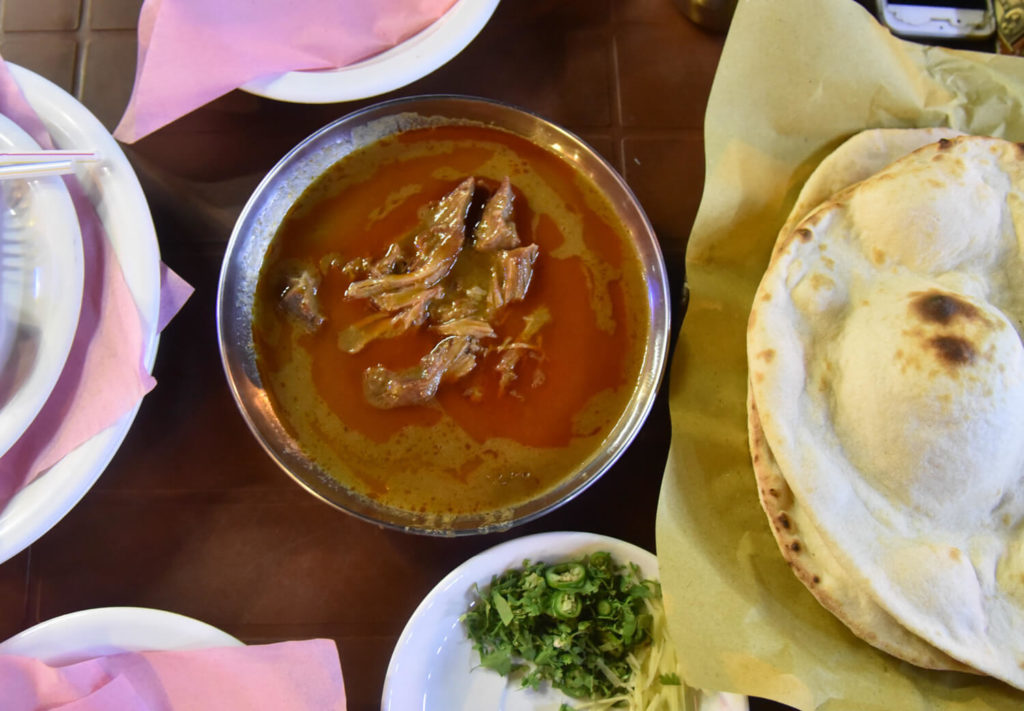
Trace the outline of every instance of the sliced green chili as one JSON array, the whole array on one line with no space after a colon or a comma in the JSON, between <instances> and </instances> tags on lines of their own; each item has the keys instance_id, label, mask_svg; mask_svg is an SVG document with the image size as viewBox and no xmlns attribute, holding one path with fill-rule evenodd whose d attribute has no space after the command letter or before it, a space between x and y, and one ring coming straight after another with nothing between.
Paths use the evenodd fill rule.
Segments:
<instances>
[{"instance_id":1,"label":"sliced green chili","mask_svg":"<svg viewBox=\"0 0 1024 711\"><path fill-rule=\"evenodd\" d=\"M554 593L551 599L551 612L556 618L563 619L574 619L578 617L582 610L582 601L580 597L569 591L562 590Z\"/></svg>"},{"instance_id":2,"label":"sliced green chili","mask_svg":"<svg viewBox=\"0 0 1024 711\"><path fill-rule=\"evenodd\" d=\"M587 578L587 573L585 565L579 562L568 562L549 566L545 573L545 579L548 585L557 590L577 590L583 586Z\"/></svg>"}]
</instances>

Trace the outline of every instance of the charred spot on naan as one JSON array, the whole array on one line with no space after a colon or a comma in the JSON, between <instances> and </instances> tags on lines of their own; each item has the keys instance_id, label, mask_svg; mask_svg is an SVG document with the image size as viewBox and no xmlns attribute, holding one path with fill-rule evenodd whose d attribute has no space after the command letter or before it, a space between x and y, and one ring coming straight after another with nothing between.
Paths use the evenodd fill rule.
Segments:
<instances>
[{"instance_id":1,"label":"charred spot on naan","mask_svg":"<svg viewBox=\"0 0 1024 711\"><path fill-rule=\"evenodd\" d=\"M931 335L924 333L924 329L911 329L905 332L909 336L920 339L921 348L912 348L909 352L901 348L894 351L894 358L899 363L901 374L913 370L922 372L927 366L938 363L954 377L960 368L971 365L976 360L978 353L974 344L965 337L957 335ZM931 357L922 357L922 354L930 354Z\"/></svg>"},{"instance_id":2,"label":"charred spot on naan","mask_svg":"<svg viewBox=\"0 0 1024 711\"><path fill-rule=\"evenodd\" d=\"M973 305L961 299L954 295L937 291L915 292L911 306L922 320L947 325L957 318L962 318L970 320L981 318L979 310Z\"/></svg>"},{"instance_id":3,"label":"charred spot on naan","mask_svg":"<svg viewBox=\"0 0 1024 711\"><path fill-rule=\"evenodd\" d=\"M940 362L955 367L969 364L974 362L976 355L976 348L965 338L953 336L937 336L929 339L928 344L937 354Z\"/></svg>"},{"instance_id":4,"label":"charred spot on naan","mask_svg":"<svg viewBox=\"0 0 1024 711\"><path fill-rule=\"evenodd\" d=\"M928 290L909 293L908 315L917 326L907 329L907 335L917 338L923 347L921 351L932 354L931 362L937 362L955 374L957 370L972 364L978 359L982 352L976 337L987 331L999 331L1005 327L1004 323L986 316L977 306L957 295L937 290ZM904 371L909 367L921 368L924 364L911 355L899 350L895 353L897 360L901 360Z\"/></svg>"}]
</instances>

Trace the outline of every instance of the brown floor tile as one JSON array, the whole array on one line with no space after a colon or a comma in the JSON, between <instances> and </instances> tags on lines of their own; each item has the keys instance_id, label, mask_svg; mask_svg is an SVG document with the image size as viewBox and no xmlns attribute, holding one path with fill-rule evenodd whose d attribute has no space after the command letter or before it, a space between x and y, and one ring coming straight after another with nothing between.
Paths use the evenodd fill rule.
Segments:
<instances>
[{"instance_id":1,"label":"brown floor tile","mask_svg":"<svg viewBox=\"0 0 1024 711\"><path fill-rule=\"evenodd\" d=\"M355 639L346 636L338 640L339 653L345 680L347 700L347 711L378 711L380 707L385 673L398 638L396 635Z\"/></svg>"},{"instance_id":2,"label":"brown floor tile","mask_svg":"<svg viewBox=\"0 0 1024 711\"><path fill-rule=\"evenodd\" d=\"M88 26L93 29L124 29L135 30L136 28L143 0L93 0L89 5L89 13Z\"/></svg>"},{"instance_id":3,"label":"brown floor tile","mask_svg":"<svg viewBox=\"0 0 1024 711\"><path fill-rule=\"evenodd\" d=\"M613 72L608 35L605 30L581 31L567 33L565 39L565 63L558 79L559 95L558 120L570 126L589 127L594 126L603 127L612 124L613 98L611 80Z\"/></svg>"},{"instance_id":4,"label":"brown floor tile","mask_svg":"<svg viewBox=\"0 0 1024 711\"><path fill-rule=\"evenodd\" d=\"M579 27L603 25L612 19L612 6L621 4L621 0L538 0L528 4L525 14L532 17L536 21L547 23L553 22L566 27ZM518 10L519 14L524 14L522 10Z\"/></svg>"},{"instance_id":5,"label":"brown floor tile","mask_svg":"<svg viewBox=\"0 0 1024 711\"><path fill-rule=\"evenodd\" d=\"M81 11L81 0L4 0L1 21L4 31L39 30L73 30L78 28Z\"/></svg>"},{"instance_id":6,"label":"brown floor tile","mask_svg":"<svg viewBox=\"0 0 1024 711\"><path fill-rule=\"evenodd\" d=\"M4 59L29 69L43 76L69 92L73 91L77 54L77 43L73 34L61 35L43 35L32 33L6 33L0 40L0 54Z\"/></svg>"},{"instance_id":7,"label":"brown floor tile","mask_svg":"<svg viewBox=\"0 0 1024 711\"><path fill-rule=\"evenodd\" d=\"M375 527L311 499L299 490L258 495L150 495L144 502L135 496L93 492L33 548L33 565L40 584L40 613L44 619L76 608L109 605L139 605L171 610L201 619L231 632L245 625L272 625L285 634L295 625L303 631L339 624L351 635L399 634L413 608L406 608L410 589L418 600L437 583L433 570L451 568L487 544L474 540L449 541L416 537ZM399 573L402 589L377 584L380 566Z\"/></svg>"},{"instance_id":8,"label":"brown floor tile","mask_svg":"<svg viewBox=\"0 0 1024 711\"><path fill-rule=\"evenodd\" d=\"M432 74L402 90L403 95L425 93L461 93L497 99L529 109L557 123L576 128L606 127L610 124L613 100L611 80L612 70L607 28L578 28L568 22L564 25L528 15L507 17L502 14L503 3L492 21L463 52L446 65L444 72ZM497 55L492 49L497 42L508 49ZM511 44L501 38L509 36L519 38Z\"/></svg>"},{"instance_id":9,"label":"brown floor tile","mask_svg":"<svg viewBox=\"0 0 1024 711\"><path fill-rule=\"evenodd\" d=\"M145 399L127 439L96 485L97 490L129 492L154 491L222 491L226 489L253 489L290 490L298 487L269 457L250 433L228 390L223 374L191 375L161 365L156 370L157 386ZM182 398L195 398L195 389L205 387L217 396L204 398L202 410L189 409ZM221 444L227 441L236 442L228 453ZM188 447L180 447L182 440L190 443ZM146 466L153 462L160 462L160 466Z\"/></svg>"},{"instance_id":10,"label":"brown floor tile","mask_svg":"<svg viewBox=\"0 0 1024 711\"><path fill-rule=\"evenodd\" d=\"M633 189L662 241L663 250L676 252L685 246L702 196L704 173L703 138L696 132L692 134L657 138L627 138L623 143L627 181ZM674 176L671 180L665 176Z\"/></svg>"},{"instance_id":11,"label":"brown floor tile","mask_svg":"<svg viewBox=\"0 0 1024 711\"><path fill-rule=\"evenodd\" d=\"M84 59L83 83L80 89L80 99L110 131L116 126L127 104L133 84L136 63L137 41L134 31L95 32L87 40Z\"/></svg>"},{"instance_id":12,"label":"brown floor tile","mask_svg":"<svg viewBox=\"0 0 1024 711\"><path fill-rule=\"evenodd\" d=\"M148 194L154 190L158 199L167 198L167 208L175 214L192 216L200 200L215 208L228 208L232 213L227 229L216 240L226 242L237 214L259 181L292 147L312 133L349 112L384 98L337 104L298 104L265 99L239 90L231 92L168 124L129 147L129 152L144 160L137 168ZM189 240L193 237L187 233L172 236L174 241ZM195 225L182 225L183 230L191 230ZM210 226L201 224L202 231Z\"/></svg>"},{"instance_id":13,"label":"brown floor tile","mask_svg":"<svg viewBox=\"0 0 1024 711\"><path fill-rule=\"evenodd\" d=\"M621 118L625 127L674 128L699 128L703 126L704 113L723 37L706 34L680 16L674 21L655 25L633 24L623 26L616 32L615 41L620 90ZM695 51L695 45L701 45L700 51ZM703 61L695 61L694 57L702 57Z\"/></svg>"},{"instance_id":14,"label":"brown floor tile","mask_svg":"<svg viewBox=\"0 0 1024 711\"><path fill-rule=\"evenodd\" d=\"M617 22L673 23L678 22L681 17L686 19L686 14L679 8L686 0L631 0L627 2L619 2L614 5L614 17ZM722 33L700 28L704 32L713 35Z\"/></svg>"}]
</instances>

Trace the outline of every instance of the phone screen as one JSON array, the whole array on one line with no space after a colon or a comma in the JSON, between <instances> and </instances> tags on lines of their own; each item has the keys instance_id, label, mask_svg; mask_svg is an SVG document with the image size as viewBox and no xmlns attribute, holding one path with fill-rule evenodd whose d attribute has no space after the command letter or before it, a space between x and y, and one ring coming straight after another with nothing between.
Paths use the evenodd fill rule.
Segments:
<instances>
[{"instance_id":1,"label":"phone screen","mask_svg":"<svg viewBox=\"0 0 1024 711\"><path fill-rule=\"evenodd\" d=\"M879 17L895 34L911 37L983 39L991 36L995 30L992 0L878 0Z\"/></svg>"},{"instance_id":2,"label":"phone screen","mask_svg":"<svg viewBox=\"0 0 1024 711\"><path fill-rule=\"evenodd\" d=\"M890 0L889 5L896 5L922 6L935 7L947 7L961 9L986 10L988 6L986 0Z\"/></svg>"}]
</instances>

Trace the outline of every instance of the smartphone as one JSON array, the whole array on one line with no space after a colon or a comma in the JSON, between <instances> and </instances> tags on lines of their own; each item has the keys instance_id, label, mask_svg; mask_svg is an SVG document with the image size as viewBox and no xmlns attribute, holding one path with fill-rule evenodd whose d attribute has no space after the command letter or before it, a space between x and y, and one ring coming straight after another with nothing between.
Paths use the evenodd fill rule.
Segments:
<instances>
[{"instance_id":1,"label":"smartphone","mask_svg":"<svg viewBox=\"0 0 1024 711\"><path fill-rule=\"evenodd\" d=\"M896 35L914 37L983 39L991 36L995 30L995 16L991 0L877 0L879 17Z\"/></svg>"}]
</instances>

